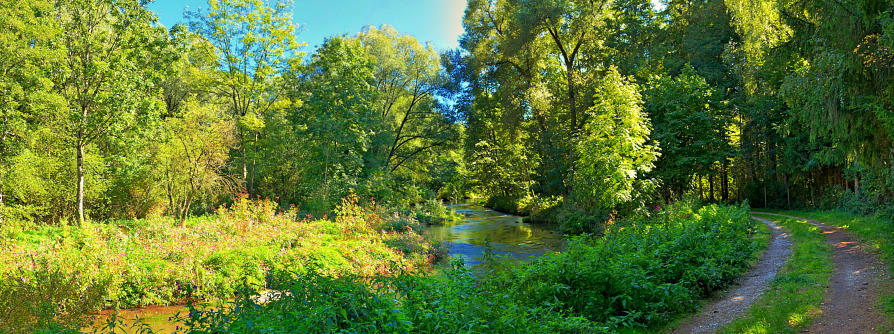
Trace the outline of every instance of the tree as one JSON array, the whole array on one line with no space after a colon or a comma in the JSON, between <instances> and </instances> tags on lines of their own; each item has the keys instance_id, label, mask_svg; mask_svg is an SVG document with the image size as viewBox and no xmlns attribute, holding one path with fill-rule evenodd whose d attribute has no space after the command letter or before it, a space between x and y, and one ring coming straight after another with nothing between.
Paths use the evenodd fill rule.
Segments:
<instances>
[{"instance_id":1,"label":"tree","mask_svg":"<svg viewBox=\"0 0 894 334\"><path fill-rule=\"evenodd\" d=\"M187 31L181 26L175 26L171 32L175 42L172 46L181 56L172 66L172 70L162 84L164 99L167 111L165 115L163 137L158 149L157 159L160 165L160 180L163 185L167 201L167 211L183 225L190 214L194 204L214 199L217 195L229 193L235 184L225 173L228 165L229 153L235 141L233 121L215 95L208 92L217 64L213 46L205 39Z\"/></svg>"},{"instance_id":2,"label":"tree","mask_svg":"<svg viewBox=\"0 0 894 334\"><path fill-rule=\"evenodd\" d=\"M87 146L111 132L120 132L134 125L141 116L159 111L151 73L160 68L161 64L156 58L163 53L166 41L164 28L154 25L155 17L145 8L143 3L135 0L116 1L108 0L72 0L58 2L57 24L62 32L60 44L66 54L63 64L55 73L55 85L67 103L70 116L70 130L76 155L77 177L77 218L80 225L85 223L84 196L86 171L84 159Z\"/></svg>"},{"instance_id":3,"label":"tree","mask_svg":"<svg viewBox=\"0 0 894 334\"><path fill-rule=\"evenodd\" d=\"M578 118L578 76L583 66L581 61L583 49L596 54L598 41L605 39L600 33L604 33L607 19L610 15L610 1L604 0L519 0L518 11L513 18L519 29L518 42L522 47L536 43L538 39L546 38L552 54L558 54L564 68L563 75L566 81L567 103L567 111L570 115L569 128L572 134L576 133L586 120Z\"/></svg>"},{"instance_id":4,"label":"tree","mask_svg":"<svg viewBox=\"0 0 894 334\"><path fill-rule=\"evenodd\" d=\"M216 48L221 71L219 80L215 86L215 92L229 102L229 108L237 122L242 184L249 194L254 193L257 156L249 157L248 145L252 145L256 156L260 132L264 128L263 114L275 106L282 93L281 86L275 84L275 78L290 67L301 55L296 49L302 45L295 41L295 27L292 21L290 2L278 1L269 6L261 0L210 0L207 11L186 12L191 30L205 38Z\"/></svg>"},{"instance_id":5,"label":"tree","mask_svg":"<svg viewBox=\"0 0 894 334\"><path fill-rule=\"evenodd\" d=\"M662 181L662 192L666 200L674 199L692 189L696 176L709 176L715 174L715 164L722 164L732 157L734 153L728 137L728 128L731 124L731 118L724 112L713 88L701 77L697 75L692 67L686 67L681 75L674 78L668 77L654 78L646 92L646 102L645 107L655 128L650 139L660 147L661 156L658 160L653 174Z\"/></svg>"},{"instance_id":6,"label":"tree","mask_svg":"<svg viewBox=\"0 0 894 334\"><path fill-rule=\"evenodd\" d=\"M168 207L172 214L183 225L194 203L198 200L211 198L215 193L220 193L229 188L229 181L224 174L229 156L228 152L234 140L232 125L225 114L219 112L215 106L189 101L184 104L179 115L166 119L168 139L162 146L159 159L164 163L162 177L168 200Z\"/></svg>"},{"instance_id":7,"label":"tree","mask_svg":"<svg viewBox=\"0 0 894 334\"><path fill-rule=\"evenodd\" d=\"M329 209L331 200L346 195L348 188L356 183L365 170L364 154L369 151L370 137L377 130L368 126L381 112L372 64L373 60L364 50L359 40L342 37L329 38L313 55L310 63L303 69L292 73L290 79L296 89L290 93L292 99L304 101L289 118L298 130L296 139L307 152L308 168L304 169L307 193L314 197L314 208L321 212Z\"/></svg>"},{"instance_id":8,"label":"tree","mask_svg":"<svg viewBox=\"0 0 894 334\"><path fill-rule=\"evenodd\" d=\"M603 79L597 83L595 100L598 102L588 111L589 116L576 149L578 158L575 162L578 175L575 179L575 199L584 206L606 212L631 199L635 194L634 189L635 183L643 180L643 176L651 170L658 155L657 148L648 143L651 129L649 119L642 109L642 100L637 87L631 79L622 77L613 67Z\"/></svg>"},{"instance_id":9,"label":"tree","mask_svg":"<svg viewBox=\"0 0 894 334\"><path fill-rule=\"evenodd\" d=\"M357 36L367 53L374 58L375 87L381 100L380 105L380 122L377 127L382 135L378 140L382 141L375 150L382 150L383 160L383 168L393 172L421 154L447 144L451 138L449 128L450 124L438 108L434 95L442 79L440 75L441 68L440 57L431 45L422 45L412 36L400 34L391 27L385 26L380 29L370 26Z\"/></svg>"},{"instance_id":10,"label":"tree","mask_svg":"<svg viewBox=\"0 0 894 334\"><path fill-rule=\"evenodd\" d=\"M63 104L53 90L52 83L49 79L49 65L57 63L63 55L51 45L59 32L54 25L51 13L53 9L52 3L40 1L13 1L0 4L0 226L6 218L6 191L10 169L10 158L16 154L28 138L29 126L37 114L59 109Z\"/></svg>"}]
</instances>

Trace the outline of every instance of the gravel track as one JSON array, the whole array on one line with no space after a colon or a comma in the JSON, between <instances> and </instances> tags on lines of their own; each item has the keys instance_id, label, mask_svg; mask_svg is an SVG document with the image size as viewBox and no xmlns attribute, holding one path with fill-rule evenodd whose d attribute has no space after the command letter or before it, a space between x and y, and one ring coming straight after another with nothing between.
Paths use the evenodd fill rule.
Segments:
<instances>
[{"instance_id":1,"label":"gravel track","mask_svg":"<svg viewBox=\"0 0 894 334\"><path fill-rule=\"evenodd\" d=\"M890 276L886 267L874 253L866 251L858 241L845 230L806 218L766 213L761 214L803 220L819 228L826 237L826 242L832 246L834 268L825 300L821 306L822 314L814 320L810 327L802 331L808 333L885 333L894 328L890 318L881 311L879 298L882 293L892 291Z\"/></svg>"},{"instance_id":2,"label":"gravel track","mask_svg":"<svg viewBox=\"0 0 894 334\"><path fill-rule=\"evenodd\" d=\"M770 243L759 262L736 282L730 289L718 295L702 308L700 312L682 323L670 333L714 333L719 328L731 322L751 307L749 306L764 293L770 280L774 278L789 257L791 246L791 241L789 235L780 226L769 220L753 217L770 228L772 234Z\"/></svg>"}]
</instances>

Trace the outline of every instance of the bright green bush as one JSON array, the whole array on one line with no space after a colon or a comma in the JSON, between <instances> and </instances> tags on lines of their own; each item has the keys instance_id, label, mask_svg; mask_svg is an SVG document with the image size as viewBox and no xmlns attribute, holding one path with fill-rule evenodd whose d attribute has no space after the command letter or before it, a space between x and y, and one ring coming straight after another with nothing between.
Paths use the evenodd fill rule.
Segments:
<instances>
[{"instance_id":1,"label":"bright green bush","mask_svg":"<svg viewBox=\"0 0 894 334\"><path fill-rule=\"evenodd\" d=\"M747 267L756 245L749 237L755 230L746 208L707 206L692 216L665 221L659 217L648 223L607 225L604 236L598 239L584 236L573 239L566 252L537 260L532 264L515 271L505 287L521 300L531 305L544 305L557 302L572 313L611 327L648 326L664 323L671 315L691 310L695 299L726 286Z\"/></svg>"}]
</instances>

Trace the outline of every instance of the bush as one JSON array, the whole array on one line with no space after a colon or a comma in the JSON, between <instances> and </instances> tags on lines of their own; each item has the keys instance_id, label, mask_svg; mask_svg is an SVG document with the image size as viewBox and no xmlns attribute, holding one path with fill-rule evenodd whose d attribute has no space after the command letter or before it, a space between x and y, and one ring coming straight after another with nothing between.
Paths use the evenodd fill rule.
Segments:
<instances>
[{"instance_id":1,"label":"bush","mask_svg":"<svg viewBox=\"0 0 894 334\"><path fill-rule=\"evenodd\" d=\"M566 252L553 256L542 258L514 272L509 289L522 300L532 305L545 305L558 302L571 313L611 327L646 326L659 324L669 319L670 315L688 311L694 305L693 300L726 286L747 267L756 246L749 237L755 230L746 208L707 206L689 218L677 218L667 221L659 218L645 224L620 224L608 225L604 236L599 239L586 236L574 238Z\"/></svg>"},{"instance_id":2,"label":"bush","mask_svg":"<svg viewBox=\"0 0 894 334\"><path fill-rule=\"evenodd\" d=\"M38 330L49 328L77 327L86 323L87 318L101 305L104 300L107 281L102 279L88 279L84 274L76 272L65 272L45 261L37 261L31 271L22 270L14 274L6 273L0 283L0 331L7 333L31 333Z\"/></svg>"},{"instance_id":3,"label":"bush","mask_svg":"<svg viewBox=\"0 0 894 334\"><path fill-rule=\"evenodd\" d=\"M261 305L246 297L224 309L192 311L191 324L195 332L308 332L459 333L610 333L631 329L653 329L665 324L673 315L692 310L696 300L726 286L748 266L759 243L750 238L755 229L746 207L707 206L694 213L684 205L658 214L647 220L636 222L618 222L608 225L602 238L587 236L575 237L565 252L516 266L502 263L489 263L490 272L475 274L458 259L440 273L432 275L409 274L376 278L344 277L334 278L317 275L280 275L274 288L282 292L270 303Z\"/></svg>"},{"instance_id":4,"label":"bush","mask_svg":"<svg viewBox=\"0 0 894 334\"><path fill-rule=\"evenodd\" d=\"M346 277L334 278L312 273L302 274L295 276L287 272L280 272L271 281L271 287L276 290L266 304L252 297L256 295L255 290L244 290L243 297L227 307L219 309L199 307L192 307L187 317L182 319L191 333L245 333L254 332L277 333L406 333L410 328L405 315L400 312L394 295L384 290L380 291L371 289L369 285L361 283L360 277Z\"/></svg>"},{"instance_id":5,"label":"bush","mask_svg":"<svg viewBox=\"0 0 894 334\"><path fill-rule=\"evenodd\" d=\"M435 199L429 199L429 200L422 202L413 207L412 212L413 218L422 223L427 225L440 224L447 222L452 222L458 220L459 216L446 207L442 201Z\"/></svg>"},{"instance_id":6,"label":"bush","mask_svg":"<svg viewBox=\"0 0 894 334\"><path fill-rule=\"evenodd\" d=\"M8 229L9 237L0 241L0 332L17 332L23 326L49 327L54 315L77 315L92 314L103 308L127 308L149 305L163 305L217 298L229 299L245 285L262 290L270 285L267 279L270 273L287 270L299 273L313 272L326 277L393 275L425 268L442 255L442 249L425 239L413 228L382 232L387 221L375 210L357 205L356 198L351 197L342 202L331 220L298 219L296 211L278 212L272 201L240 199L214 216L191 218L184 227L170 218L114 222L77 227L32 226L27 229ZM59 316L55 319L66 325L78 322Z\"/></svg>"}]
</instances>

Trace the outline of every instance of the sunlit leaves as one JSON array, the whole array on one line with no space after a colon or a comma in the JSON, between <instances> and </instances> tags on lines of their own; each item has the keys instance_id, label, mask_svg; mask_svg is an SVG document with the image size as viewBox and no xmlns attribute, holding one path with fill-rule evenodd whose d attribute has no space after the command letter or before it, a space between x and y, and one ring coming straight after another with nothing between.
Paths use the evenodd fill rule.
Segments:
<instances>
[{"instance_id":1,"label":"sunlit leaves","mask_svg":"<svg viewBox=\"0 0 894 334\"><path fill-rule=\"evenodd\" d=\"M604 78L597 83L595 101L595 105L588 111L589 117L576 148L575 194L580 202L596 205L598 209L609 210L633 198L634 182L643 178L644 174L650 171L657 156L656 148L647 143L651 131L649 119L642 109L642 99L638 91L638 87L627 78L622 77L615 69L611 69Z\"/></svg>"}]
</instances>

